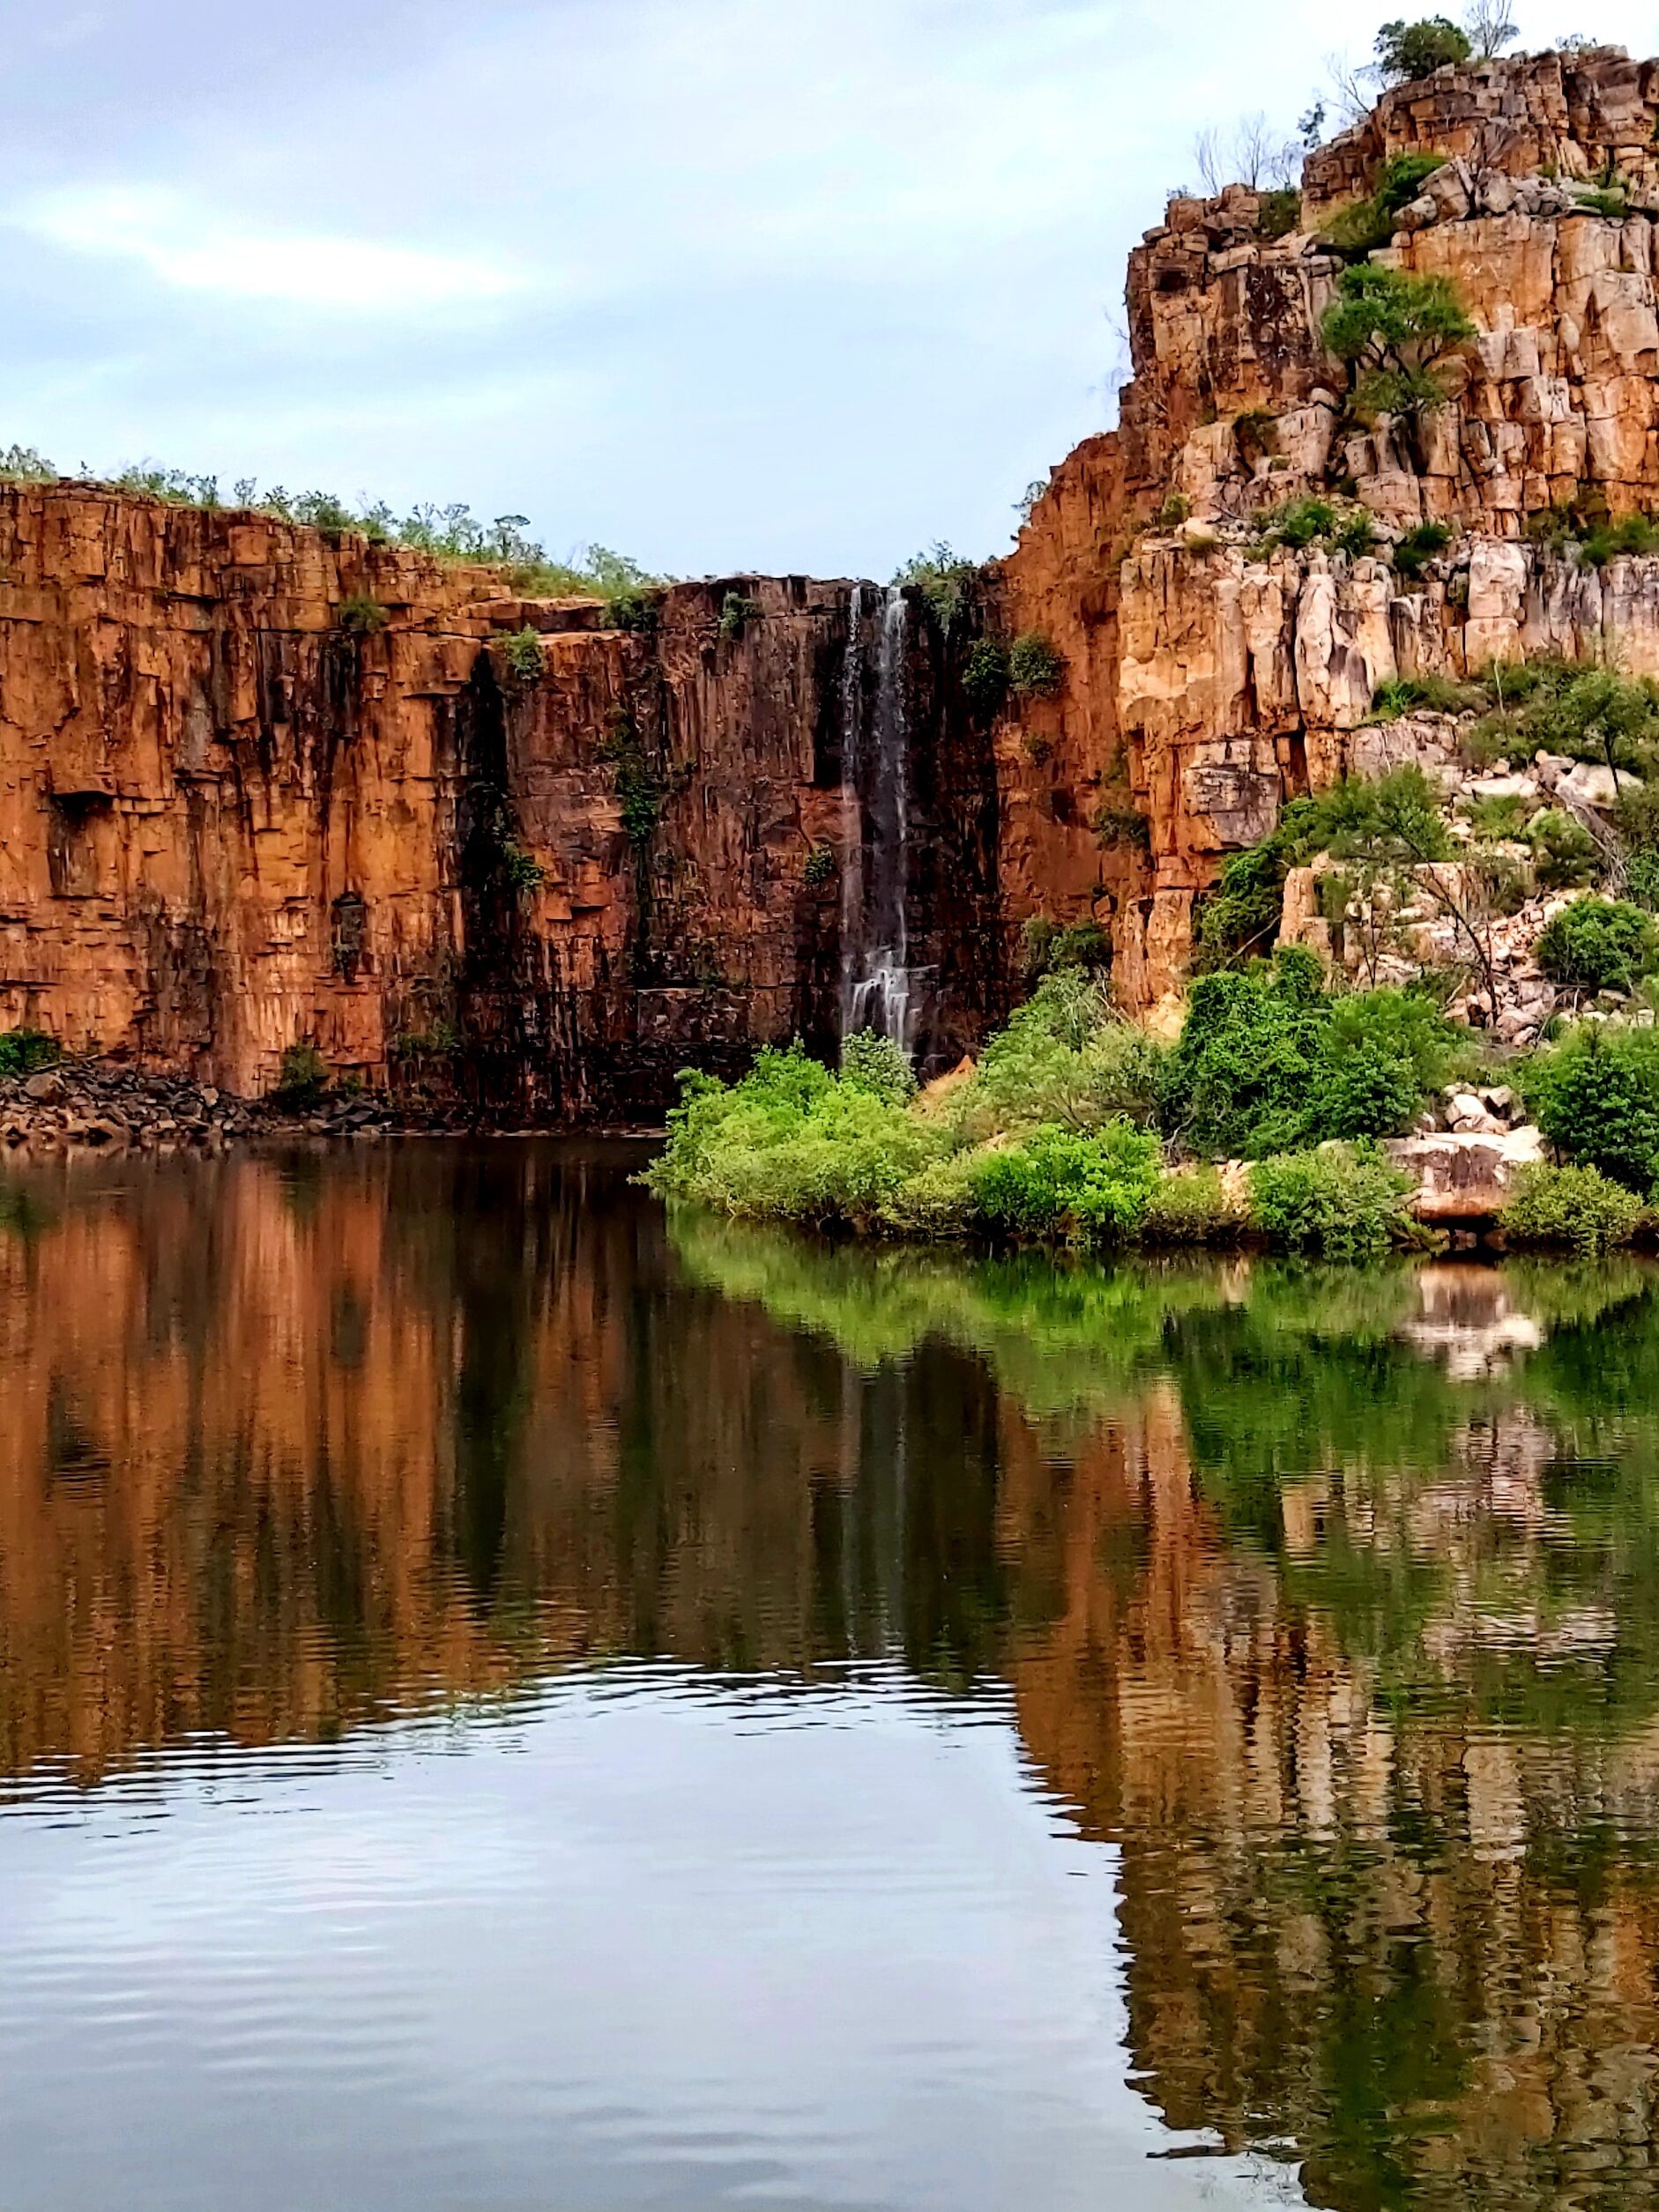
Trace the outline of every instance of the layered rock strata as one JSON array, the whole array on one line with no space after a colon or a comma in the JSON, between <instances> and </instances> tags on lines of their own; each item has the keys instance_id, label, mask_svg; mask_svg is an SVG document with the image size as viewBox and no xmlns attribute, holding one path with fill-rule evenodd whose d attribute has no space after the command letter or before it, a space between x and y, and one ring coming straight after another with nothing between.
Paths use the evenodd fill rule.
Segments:
<instances>
[{"instance_id":1,"label":"layered rock strata","mask_svg":"<svg viewBox=\"0 0 1659 2212\"><path fill-rule=\"evenodd\" d=\"M734 1067L766 1041L833 1042L838 977L837 880L851 841L868 834L840 788L850 587L791 577L674 587L635 629L611 627L598 604L518 601L492 575L250 515L206 513L66 484L0 489L0 1025L44 1028L72 1052L108 1051L245 1095L270 1087L289 1047L314 1046L331 1069L523 1117L627 1119L661 1112L684 1062ZM912 746L914 955L928 981L924 1059L956 1057L998 1011L993 792L988 750L961 710L955 651L918 620L903 673ZM719 620L729 592L753 609L737 635ZM540 671L504 648L528 630Z\"/></svg>"},{"instance_id":2,"label":"layered rock strata","mask_svg":"<svg viewBox=\"0 0 1659 2212\"><path fill-rule=\"evenodd\" d=\"M1012 621L1046 627L1068 654L1066 693L1042 710L1047 789L1023 753L1020 805L1005 809L1003 885L1011 928L1026 914L1094 915L1112 929L1123 996L1143 1007L1179 986L1188 960L1193 906L1227 855L1264 835L1288 796L1376 766L1373 755L1411 737L1366 729L1376 687L1398 674L1464 673L1498 658L1549 654L1616 659L1629 673L1659 673L1659 560L1623 557L1597 569L1526 534L1531 518L1586 499L1615 517L1659 504L1659 67L1606 48L1469 64L1389 93L1366 122L1308 159L1297 228L1274 239L1264 196L1236 187L1209 201L1177 198L1132 256L1127 298L1135 379L1123 393L1120 431L1082 445L1057 471L1002 573ZM1442 370L1447 397L1419 427L1356 419L1347 367L1325 354L1320 330L1343 265L1322 234L1332 217L1376 188L1385 161L1402 152L1445 156L1373 263L1451 281L1477 334ZM1259 518L1276 505L1306 495L1341 496L1373 518L1375 554L1270 545ZM1446 525L1452 542L1409 576L1391 560L1391 543L1425 522Z\"/></svg>"}]
</instances>

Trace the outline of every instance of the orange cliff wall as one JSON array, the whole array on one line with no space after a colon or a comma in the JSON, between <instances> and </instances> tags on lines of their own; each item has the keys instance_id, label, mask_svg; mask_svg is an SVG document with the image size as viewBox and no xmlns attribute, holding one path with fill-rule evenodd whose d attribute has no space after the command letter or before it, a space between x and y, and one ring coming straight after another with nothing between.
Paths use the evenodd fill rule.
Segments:
<instances>
[{"instance_id":1,"label":"orange cliff wall","mask_svg":"<svg viewBox=\"0 0 1659 2212\"><path fill-rule=\"evenodd\" d=\"M0 489L0 1026L40 1025L75 1050L112 1050L247 1093L268 1087L287 1045L314 1041L335 1071L458 1085L490 1110L558 1121L660 1113L685 1060L737 1066L759 1042L833 1036L839 963L837 883L807 866L819 845L841 859L850 833L839 759L851 587L799 580L735 579L760 610L736 640L719 634L724 583L673 587L649 632L604 629L597 604L517 602L494 576L249 515L205 513L66 484ZM995 1009L993 787L963 717L947 649L919 618L908 627L907 707L918 733L917 955L933 964L927 1055L959 1053ZM542 677L515 680L500 646L524 626L543 633ZM376 601L385 626L353 630L353 600ZM541 871L527 891L508 875L515 853Z\"/></svg>"},{"instance_id":2,"label":"orange cliff wall","mask_svg":"<svg viewBox=\"0 0 1659 2212\"><path fill-rule=\"evenodd\" d=\"M1189 963L1194 906L1228 855L1267 834L1285 798L1341 774L1390 766L1365 724L1376 686L1398 673L1462 672L1506 653L1613 654L1633 672L1659 672L1659 560L1626 557L1593 571L1528 538L1529 517L1586 495L1616 515L1659 511L1659 68L1600 48L1472 63L1389 92L1365 123L1309 157L1298 229L1278 240L1263 235L1261 196L1237 186L1211 200L1175 199L1130 257L1127 307L1135 378L1123 391L1120 432L1088 441L1060 465L999 575L999 596L1008 632L1044 631L1069 663L1060 697L1016 707L996 733L1004 792L1001 875L1010 935L1031 915L1101 921L1112 937L1119 996L1144 1009L1179 988ZM1318 330L1343 264L1317 234L1341 206L1372 189L1385 159L1413 150L1447 157L1375 261L1453 282L1477 328L1417 447L1387 422L1366 429L1349 412L1347 369L1324 354ZM1409 581L1384 558L1313 550L1260 557L1253 516L1288 498L1335 492L1363 505L1386 538L1432 520L1454 531L1447 553ZM1612 165L1629 192L1623 215L1583 207L1575 190ZM1433 749L1438 733L1406 728L1395 750Z\"/></svg>"}]
</instances>

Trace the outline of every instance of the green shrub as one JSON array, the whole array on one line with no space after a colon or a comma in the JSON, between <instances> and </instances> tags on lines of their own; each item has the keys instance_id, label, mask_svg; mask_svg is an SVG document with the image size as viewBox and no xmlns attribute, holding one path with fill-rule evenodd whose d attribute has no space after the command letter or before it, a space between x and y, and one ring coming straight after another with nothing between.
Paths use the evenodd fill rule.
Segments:
<instances>
[{"instance_id":1,"label":"green shrub","mask_svg":"<svg viewBox=\"0 0 1659 2212\"><path fill-rule=\"evenodd\" d=\"M654 634L659 620L660 594L644 590L621 591L611 596L606 602L608 617L611 626L619 631L644 635Z\"/></svg>"},{"instance_id":2,"label":"green shrub","mask_svg":"<svg viewBox=\"0 0 1659 2212\"><path fill-rule=\"evenodd\" d=\"M1587 897L1574 901L1551 921L1537 940L1535 955L1544 973L1559 985L1594 991L1612 989L1628 991L1654 967L1658 948L1653 920L1640 908L1628 902Z\"/></svg>"},{"instance_id":3,"label":"green shrub","mask_svg":"<svg viewBox=\"0 0 1659 2212\"><path fill-rule=\"evenodd\" d=\"M1622 222L1630 212L1627 190L1621 184L1608 187L1579 189L1574 193L1580 212Z\"/></svg>"},{"instance_id":4,"label":"green shrub","mask_svg":"<svg viewBox=\"0 0 1659 2212\"><path fill-rule=\"evenodd\" d=\"M1274 452L1277 444L1277 420L1270 410L1264 407L1253 407L1239 412L1232 424L1235 443L1240 457L1247 466L1253 466L1258 459Z\"/></svg>"},{"instance_id":5,"label":"green shrub","mask_svg":"<svg viewBox=\"0 0 1659 2212\"><path fill-rule=\"evenodd\" d=\"M1179 492L1170 492L1152 516L1152 527L1166 531L1177 529L1189 518L1192 509L1191 500Z\"/></svg>"},{"instance_id":6,"label":"green shrub","mask_svg":"<svg viewBox=\"0 0 1659 2212\"><path fill-rule=\"evenodd\" d=\"M916 554L898 570L892 581L918 589L942 633L949 636L966 617L973 599L979 572L975 564L956 555L947 543L940 540L930 549Z\"/></svg>"},{"instance_id":7,"label":"green shrub","mask_svg":"<svg viewBox=\"0 0 1659 2212\"><path fill-rule=\"evenodd\" d=\"M1261 195L1258 219L1258 234L1268 240L1277 240L1293 233L1298 228L1301 219L1301 194L1298 187L1271 188Z\"/></svg>"},{"instance_id":8,"label":"green shrub","mask_svg":"<svg viewBox=\"0 0 1659 2212\"><path fill-rule=\"evenodd\" d=\"M763 611L759 602L734 591L728 591L724 598L718 621L718 632L721 639L731 643L740 641L750 623L763 619Z\"/></svg>"},{"instance_id":9,"label":"green shrub","mask_svg":"<svg viewBox=\"0 0 1659 2212\"><path fill-rule=\"evenodd\" d=\"M14 442L0 451L0 482L23 485L55 482L58 473L55 466L33 448Z\"/></svg>"},{"instance_id":10,"label":"green shrub","mask_svg":"<svg viewBox=\"0 0 1659 2212\"><path fill-rule=\"evenodd\" d=\"M1659 550L1659 525L1645 516L1633 515L1603 527L1592 530L1581 540L1580 559L1588 567L1601 568L1610 560L1620 556L1648 557Z\"/></svg>"},{"instance_id":11,"label":"green shrub","mask_svg":"<svg viewBox=\"0 0 1659 2212\"><path fill-rule=\"evenodd\" d=\"M499 861L502 881L514 898L523 900L531 897L545 881L545 871L534 857L515 840L508 839L500 846Z\"/></svg>"},{"instance_id":12,"label":"green shrub","mask_svg":"<svg viewBox=\"0 0 1659 2212\"><path fill-rule=\"evenodd\" d=\"M510 675L517 685L528 687L539 682L545 670L546 650L541 634L532 627L526 627L500 640L504 660Z\"/></svg>"},{"instance_id":13,"label":"green shrub","mask_svg":"<svg viewBox=\"0 0 1659 2212\"><path fill-rule=\"evenodd\" d=\"M1401 153L1385 163L1372 194L1339 211L1328 225L1324 235L1333 249L1348 257L1361 259L1391 241L1399 212L1418 196L1426 179L1445 165L1445 156L1430 153Z\"/></svg>"},{"instance_id":14,"label":"green shrub","mask_svg":"<svg viewBox=\"0 0 1659 2212\"><path fill-rule=\"evenodd\" d=\"M1318 539L1330 536L1336 525L1336 515L1331 505L1320 498L1308 497L1284 503L1269 519L1269 527L1280 542L1298 550L1307 548Z\"/></svg>"},{"instance_id":15,"label":"green shrub","mask_svg":"<svg viewBox=\"0 0 1659 2212\"><path fill-rule=\"evenodd\" d=\"M1140 1235L1160 1172L1161 1156L1157 1136L1120 1119L1088 1136L1050 1125L1038 1127L1023 1139L978 1155L971 1183L978 1208L989 1224L1014 1236L1065 1240L1087 1246L1108 1246L1134 1241Z\"/></svg>"},{"instance_id":16,"label":"green shrub","mask_svg":"<svg viewBox=\"0 0 1659 2212\"><path fill-rule=\"evenodd\" d=\"M1374 691L1373 710L1379 719L1392 720L1417 710L1457 716L1483 703L1485 695L1481 687L1442 674L1433 672L1387 679Z\"/></svg>"},{"instance_id":17,"label":"green shrub","mask_svg":"<svg viewBox=\"0 0 1659 2212\"><path fill-rule=\"evenodd\" d=\"M616 796L620 801L623 832L630 846L641 853L652 841L660 820L666 792L662 779L645 755L636 724L626 710L619 710L613 717L597 756L611 767Z\"/></svg>"},{"instance_id":18,"label":"green shrub","mask_svg":"<svg viewBox=\"0 0 1659 2212\"><path fill-rule=\"evenodd\" d=\"M1537 1056L1522 1072L1525 1100L1547 1139L1573 1162L1597 1168L1605 1175L1645 1196L1659 1178L1659 1031L1618 1023L1588 1022L1573 1028L1561 1043Z\"/></svg>"},{"instance_id":19,"label":"green shrub","mask_svg":"<svg viewBox=\"0 0 1659 2212\"><path fill-rule=\"evenodd\" d=\"M964 1152L930 1161L903 1180L879 1206L875 1221L885 1235L925 1241L965 1236L984 1224L974 1187L978 1154Z\"/></svg>"},{"instance_id":20,"label":"green shrub","mask_svg":"<svg viewBox=\"0 0 1659 2212\"><path fill-rule=\"evenodd\" d=\"M56 1064L62 1055L58 1043L48 1034L30 1028L22 1027L0 1034L0 1079L22 1079Z\"/></svg>"},{"instance_id":21,"label":"green shrub","mask_svg":"<svg viewBox=\"0 0 1659 2212\"><path fill-rule=\"evenodd\" d=\"M1640 1225L1645 1210L1641 1199L1633 1191L1607 1177L1594 1167L1559 1167L1541 1162L1522 1169L1513 1200L1499 1215L1499 1225L1514 1245L1567 1249L1592 1256L1629 1242Z\"/></svg>"},{"instance_id":22,"label":"green shrub","mask_svg":"<svg viewBox=\"0 0 1659 2212\"><path fill-rule=\"evenodd\" d=\"M967 657L962 679L963 693L972 711L983 720L993 720L1004 703L1009 685L1009 657L1007 647L997 638L982 638L975 642Z\"/></svg>"},{"instance_id":23,"label":"green shrub","mask_svg":"<svg viewBox=\"0 0 1659 2212\"><path fill-rule=\"evenodd\" d=\"M350 634L362 635L376 634L386 627L391 619L389 610L368 593L353 593L342 598L338 609L338 626Z\"/></svg>"},{"instance_id":24,"label":"green shrub","mask_svg":"<svg viewBox=\"0 0 1659 2212\"><path fill-rule=\"evenodd\" d=\"M1594 875L1599 857L1598 849L1587 828L1573 814L1559 809L1544 809L1536 815L1528 829L1539 882L1546 889L1576 888L1588 882Z\"/></svg>"},{"instance_id":25,"label":"green shrub","mask_svg":"<svg viewBox=\"0 0 1659 2212\"><path fill-rule=\"evenodd\" d=\"M1626 894L1632 902L1651 915L1659 913L1659 853L1652 850L1643 850L1636 853L1627 864L1626 888Z\"/></svg>"},{"instance_id":26,"label":"green shrub","mask_svg":"<svg viewBox=\"0 0 1659 2212\"><path fill-rule=\"evenodd\" d=\"M1612 813L1618 835L1627 849L1639 854L1659 855L1659 776L1640 783L1630 781L1623 782Z\"/></svg>"},{"instance_id":27,"label":"green shrub","mask_svg":"<svg viewBox=\"0 0 1659 2212\"><path fill-rule=\"evenodd\" d=\"M918 1082L908 1057L896 1041L869 1032L859 1032L843 1041L841 1073L842 1083L864 1091L889 1104L903 1104L916 1095Z\"/></svg>"},{"instance_id":28,"label":"green shrub","mask_svg":"<svg viewBox=\"0 0 1659 2212\"><path fill-rule=\"evenodd\" d=\"M1338 524L1334 541L1337 549L1351 558L1361 558L1373 551L1376 542L1376 531L1371 516L1362 508L1357 508Z\"/></svg>"},{"instance_id":29,"label":"green shrub","mask_svg":"<svg viewBox=\"0 0 1659 2212\"><path fill-rule=\"evenodd\" d=\"M1417 525L1403 534L1393 549L1393 563L1397 574L1409 580L1419 579L1428 561L1445 550L1451 544L1452 533L1447 526L1440 523L1431 522Z\"/></svg>"},{"instance_id":30,"label":"green shrub","mask_svg":"<svg viewBox=\"0 0 1659 2212\"><path fill-rule=\"evenodd\" d=\"M1317 956L1298 946L1278 951L1271 963L1247 973L1230 969L1194 978L1181 1035L1166 1065L1164 1102L1164 1125L1199 1151L1224 1155L1276 1149L1294 1141L1310 1093L1320 1033L1329 1011Z\"/></svg>"},{"instance_id":31,"label":"green shrub","mask_svg":"<svg viewBox=\"0 0 1659 2212\"><path fill-rule=\"evenodd\" d=\"M1393 1169L1374 1147L1327 1144L1317 1150L1283 1154L1257 1162L1250 1170L1251 1225L1274 1246L1291 1251L1321 1253L1328 1258L1350 1258L1380 1252L1402 1231L1406 1222L1405 1202L1414 1186L1410 1178Z\"/></svg>"},{"instance_id":32,"label":"green shrub","mask_svg":"<svg viewBox=\"0 0 1659 2212\"><path fill-rule=\"evenodd\" d=\"M1155 1245L1208 1244L1221 1242L1236 1233L1239 1224L1226 1197L1219 1173L1213 1167L1196 1166L1164 1173L1150 1195L1142 1231L1142 1242Z\"/></svg>"},{"instance_id":33,"label":"green shrub","mask_svg":"<svg viewBox=\"0 0 1659 2212\"><path fill-rule=\"evenodd\" d=\"M1432 999L1421 992L1383 988L1345 994L1334 999L1314 1056L1312 1088L1300 1133L1305 1141L1404 1134L1422 1110L1429 1095L1444 1084L1462 1039Z\"/></svg>"},{"instance_id":34,"label":"green shrub","mask_svg":"<svg viewBox=\"0 0 1659 2212\"><path fill-rule=\"evenodd\" d=\"M1365 414L1386 412L1415 420L1441 404L1445 394L1433 371L1444 354L1471 340L1476 331L1448 278L1439 276L1417 277L1393 268L1367 263L1343 270L1336 296L1326 311L1321 328L1327 351L1351 365L1356 374L1356 404Z\"/></svg>"},{"instance_id":35,"label":"green shrub","mask_svg":"<svg viewBox=\"0 0 1659 2212\"><path fill-rule=\"evenodd\" d=\"M1035 979L1065 968L1103 969L1110 966L1112 947L1105 929L1091 917L1069 925L1056 924L1049 917L1031 917L1023 929L1021 966L1026 976Z\"/></svg>"},{"instance_id":36,"label":"green shrub","mask_svg":"<svg viewBox=\"0 0 1659 2212\"><path fill-rule=\"evenodd\" d=\"M809 889L822 889L836 879L838 872L835 853L830 846L822 843L813 847L808 852L803 866L803 878Z\"/></svg>"},{"instance_id":37,"label":"green shrub","mask_svg":"<svg viewBox=\"0 0 1659 2212\"><path fill-rule=\"evenodd\" d=\"M1466 32L1443 15L1413 20L1395 19L1382 25L1374 41L1378 69L1388 83L1416 81L1444 65L1468 61L1473 49Z\"/></svg>"},{"instance_id":38,"label":"green shrub","mask_svg":"<svg viewBox=\"0 0 1659 2212\"><path fill-rule=\"evenodd\" d=\"M1051 697L1060 689L1065 670L1064 659L1046 637L1030 632L1016 639L1009 649L1008 659L1008 680L1012 690L1020 696Z\"/></svg>"},{"instance_id":39,"label":"green shrub","mask_svg":"<svg viewBox=\"0 0 1659 2212\"><path fill-rule=\"evenodd\" d=\"M651 1186L666 1198L683 1198L739 1215L879 1230L902 1189L947 1150L940 1133L903 1106L878 1096L858 1081L840 1081L795 1046L787 1051L763 1050L748 1075L733 1086L696 1073L682 1076L682 1100L671 1114L667 1146L646 1176Z\"/></svg>"},{"instance_id":40,"label":"green shrub","mask_svg":"<svg viewBox=\"0 0 1659 2212\"><path fill-rule=\"evenodd\" d=\"M317 1104L328 1087L328 1067L321 1053L313 1043L296 1043L285 1049L280 1058L279 1079L272 1094L277 1102L288 1110L303 1111Z\"/></svg>"},{"instance_id":41,"label":"green shrub","mask_svg":"<svg viewBox=\"0 0 1659 2212\"><path fill-rule=\"evenodd\" d=\"M1148 850L1150 842L1150 825L1148 816L1141 810L1131 805L1108 803L1098 805L1090 819L1090 826L1103 849L1125 844Z\"/></svg>"},{"instance_id":42,"label":"green shrub","mask_svg":"<svg viewBox=\"0 0 1659 2212\"><path fill-rule=\"evenodd\" d=\"M1156 1121L1163 1077L1164 1050L1145 1031L1113 1014L1099 986L1085 969L1072 968L1052 972L1039 984L1032 997L983 1048L973 1078L955 1095L950 1108L956 1128L969 1141L1047 1122L1086 1132L1118 1117L1145 1125Z\"/></svg>"},{"instance_id":43,"label":"green shrub","mask_svg":"<svg viewBox=\"0 0 1659 2212\"><path fill-rule=\"evenodd\" d=\"M1530 802L1520 793L1478 797L1467 802L1464 812L1476 838L1489 842L1515 842L1524 837L1530 815Z\"/></svg>"}]
</instances>

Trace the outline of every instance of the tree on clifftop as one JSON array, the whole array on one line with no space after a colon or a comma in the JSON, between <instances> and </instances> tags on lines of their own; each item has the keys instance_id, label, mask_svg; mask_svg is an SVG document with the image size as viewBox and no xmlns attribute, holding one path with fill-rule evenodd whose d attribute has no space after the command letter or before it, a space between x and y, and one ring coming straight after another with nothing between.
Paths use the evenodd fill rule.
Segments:
<instances>
[{"instance_id":1,"label":"tree on clifftop","mask_svg":"<svg viewBox=\"0 0 1659 2212\"><path fill-rule=\"evenodd\" d=\"M1472 49L1469 37L1447 17L1438 16L1409 22L1400 19L1385 24L1378 33L1375 44L1380 75L1389 85L1417 80L1443 65L1469 60Z\"/></svg>"}]
</instances>

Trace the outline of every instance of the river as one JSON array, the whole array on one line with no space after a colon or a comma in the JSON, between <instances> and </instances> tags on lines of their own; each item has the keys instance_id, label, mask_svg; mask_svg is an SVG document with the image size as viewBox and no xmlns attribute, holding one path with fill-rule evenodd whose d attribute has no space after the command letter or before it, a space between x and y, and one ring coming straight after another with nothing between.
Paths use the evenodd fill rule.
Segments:
<instances>
[{"instance_id":1,"label":"river","mask_svg":"<svg viewBox=\"0 0 1659 2212\"><path fill-rule=\"evenodd\" d=\"M663 1209L630 1184L643 1154L616 1143L410 1141L7 1169L0 1186L0 2193L6 2212L480 2212L1072 2210L1087 2207L1608 2207L1651 2201L1659 2018L1659 1275L1641 1263L1313 1271L1241 1260L1111 1269L829 1248Z\"/></svg>"}]
</instances>

